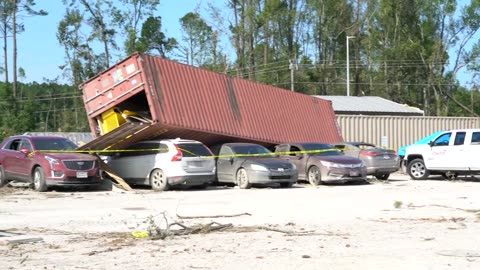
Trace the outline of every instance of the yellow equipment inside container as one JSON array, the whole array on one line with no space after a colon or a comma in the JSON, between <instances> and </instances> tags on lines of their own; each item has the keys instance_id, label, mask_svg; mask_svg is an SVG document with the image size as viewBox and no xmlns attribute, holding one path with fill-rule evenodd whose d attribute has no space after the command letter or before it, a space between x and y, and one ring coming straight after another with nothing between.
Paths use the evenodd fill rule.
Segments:
<instances>
[{"instance_id":1,"label":"yellow equipment inside container","mask_svg":"<svg viewBox=\"0 0 480 270\"><path fill-rule=\"evenodd\" d=\"M106 111L101 114L101 135L103 135L113 130L121 125L126 122L126 121L119 109L116 107Z\"/></svg>"}]
</instances>

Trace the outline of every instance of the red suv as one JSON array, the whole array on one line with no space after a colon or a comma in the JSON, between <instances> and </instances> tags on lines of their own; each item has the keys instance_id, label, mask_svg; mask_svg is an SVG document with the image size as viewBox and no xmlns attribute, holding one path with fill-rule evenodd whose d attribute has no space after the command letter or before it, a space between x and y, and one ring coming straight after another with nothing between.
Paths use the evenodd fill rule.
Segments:
<instances>
[{"instance_id":1,"label":"red suv","mask_svg":"<svg viewBox=\"0 0 480 270\"><path fill-rule=\"evenodd\" d=\"M0 145L0 186L5 185L8 181L13 180L32 183L35 190L40 192L45 191L52 186L94 186L100 184L99 163L96 156L68 151L77 149L77 146L67 138L54 136L40 136L20 135L6 138Z\"/></svg>"}]
</instances>

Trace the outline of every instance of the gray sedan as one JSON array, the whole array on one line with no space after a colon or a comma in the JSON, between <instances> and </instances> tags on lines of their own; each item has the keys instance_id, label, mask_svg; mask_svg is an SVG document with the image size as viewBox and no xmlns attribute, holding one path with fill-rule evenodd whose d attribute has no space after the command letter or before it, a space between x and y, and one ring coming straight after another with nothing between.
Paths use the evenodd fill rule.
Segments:
<instances>
[{"instance_id":1,"label":"gray sedan","mask_svg":"<svg viewBox=\"0 0 480 270\"><path fill-rule=\"evenodd\" d=\"M335 144L335 148L340 150L346 155L359 158L364 162L367 168L367 174L375 176L378 180L386 180L389 178L390 174L399 170L400 162L399 157L395 151L381 148L369 143L359 142L347 142L343 143L339 143Z\"/></svg>"},{"instance_id":2,"label":"gray sedan","mask_svg":"<svg viewBox=\"0 0 480 270\"><path fill-rule=\"evenodd\" d=\"M231 183L235 183L242 189L246 189L250 188L252 184L262 184L279 183L282 188L291 187L297 180L298 174L295 165L287 161L277 158L266 148L260 145L248 143L227 143L217 147L213 147L214 152L218 155L217 162L217 174L218 182Z\"/></svg>"},{"instance_id":3,"label":"gray sedan","mask_svg":"<svg viewBox=\"0 0 480 270\"><path fill-rule=\"evenodd\" d=\"M298 178L301 180L306 180L314 186L324 183L344 183L354 181L365 180L367 173L364 163L359 159L354 157L346 156L329 144L317 143L293 143L279 145L275 147L275 154L286 160L288 160L295 164L298 169L299 174Z\"/></svg>"}]
</instances>

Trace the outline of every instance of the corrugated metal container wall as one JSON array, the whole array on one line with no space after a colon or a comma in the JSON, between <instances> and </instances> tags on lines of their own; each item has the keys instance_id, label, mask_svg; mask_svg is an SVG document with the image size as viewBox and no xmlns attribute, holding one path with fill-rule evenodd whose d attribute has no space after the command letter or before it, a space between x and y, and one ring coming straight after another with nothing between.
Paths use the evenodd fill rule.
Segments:
<instances>
[{"instance_id":1,"label":"corrugated metal container wall","mask_svg":"<svg viewBox=\"0 0 480 270\"><path fill-rule=\"evenodd\" d=\"M145 139L154 132L162 132L158 138L179 135L183 138L209 142L219 140L252 141L267 143L300 142L319 141L332 143L342 141L332 106L330 101L270 86L183 64L155 56L135 53L85 83L81 87L92 133L96 131L100 115L112 107L117 106L133 111L149 110L150 118L155 122L155 126L136 135L135 140Z\"/></svg>"},{"instance_id":2,"label":"corrugated metal container wall","mask_svg":"<svg viewBox=\"0 0 480 270\"><path fill-rule=\"evenodd\" d=\"M162 112L159 120L167 125L205 131L224 135L268 142L313 141L337 142L341 140L335 121L335 115L332 109L330 101L319 99L267 85L233 77L159 58L145 55L144 59L146 64L150 69L151 75L156 77L155 81Z\"/></svg>"},{"instance_id":3,"label":"corrugated metal container wall","mask_svg":"<svg viewBox=\"0 0 480 270\"><path fill-rule=\"evenodd\" d=\"M362 141L371 143L391 149L398 150L401 146L410 144L437 131L442 130L472 128L476 128L480 127L480 118L458 117L424 117L420 116L416 117L392 116L373 116L351 115L336 115L344 141Z\"/></svg>"}]
</instances>

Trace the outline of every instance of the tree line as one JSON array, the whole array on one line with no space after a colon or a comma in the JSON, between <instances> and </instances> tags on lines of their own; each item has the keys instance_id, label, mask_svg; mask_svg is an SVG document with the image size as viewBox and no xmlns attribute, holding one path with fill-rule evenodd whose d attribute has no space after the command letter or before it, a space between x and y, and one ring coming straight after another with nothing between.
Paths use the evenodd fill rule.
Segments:
<instances>
[{"instance_id":1,"label":"tree line","mask_svg":"<svg viewBox=\"0 0 480 270\"><path fill-rule=\"evenodd\" d=\"M311 95L346 95L348 81L351 95L379 96L424 110L427 116L478 116L480 109L478 89L480 62L480 42L478 38L480 23L480 0L458 2L453 0L241 0L205 1L180 18L181 38L176 39L165 34L160 13L169 11L161 10L160 0L62 0L65 8L64 14L56 30L57 41L63 48L66 61L62 68L63 75L69 78L70 85L59 85L54 81L41 84L25 84L20 87L38 89L26 92L40 96L61 92L70 97L71 108L82 107L78 85L135 51L147 53L234 76L240 77ZM19 13L34 16L48 16L48 11L35 9L35 0L0 0L2 33L4 37L4 67L5 81L0 92L12 109L10 118L26 117L29 108L26 95L19 97L15 75L12 82L8 81L7 55L14 55L7 50L7 37L15 40L17 34L26 34ZM89 128L81 120L75 125L69 120L52 123L51 110L46 124L44 115L33 121L32 129L54 128L69 131ZM41 105L48 109L54 102L56 110L67 104L52 98ZM462 71L472 75L462 83L457 80ZM2 116L2 130L10 125ZM64 117L55 110L56 118ZM17 73L15 64L11 72ZM40 85L47 87L41 92Z\"/></svg>"}]
</instances>

